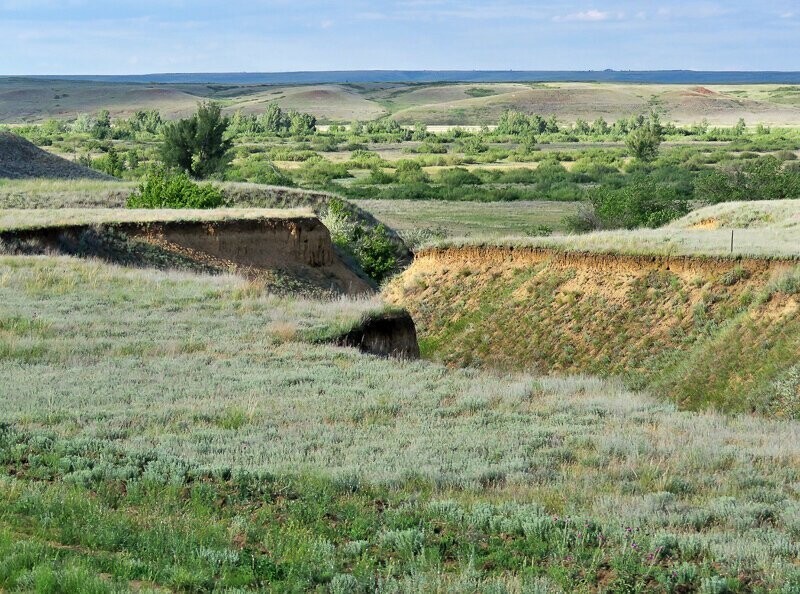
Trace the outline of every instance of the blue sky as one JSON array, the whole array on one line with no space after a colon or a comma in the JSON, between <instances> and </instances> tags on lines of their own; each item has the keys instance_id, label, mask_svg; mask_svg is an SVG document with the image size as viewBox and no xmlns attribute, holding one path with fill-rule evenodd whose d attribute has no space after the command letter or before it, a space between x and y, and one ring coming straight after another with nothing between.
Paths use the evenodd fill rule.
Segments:
<instances>
[{"instance_id":1,"label":"blue sky","mask_svg":"<svg viewBox=\"0 0 800 594\"><path fill-rule=\"evenodd\" d=\"M482 69L547 70L622 69L800 70L800 0L634 1L440 0L349 0L345 1L271 0L0 0L0 74L127 74L169 72L213 72L378 69Z\"/></svg>"}]
</instances>

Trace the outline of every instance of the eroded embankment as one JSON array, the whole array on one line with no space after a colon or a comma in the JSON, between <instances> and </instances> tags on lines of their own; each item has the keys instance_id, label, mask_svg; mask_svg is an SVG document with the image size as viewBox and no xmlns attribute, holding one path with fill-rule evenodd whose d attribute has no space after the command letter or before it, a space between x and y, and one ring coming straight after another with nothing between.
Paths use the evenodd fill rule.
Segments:
<instances>
[{"instance_id":1,"label":"eroded embankment","mask_svg":"<svg viewBox=\"0 0 800 594\"><path fill-rule=\"evenodd\" d=\"M777 415L800 416L800 310L797 292L800 282L787 280L799 263L791 260L737 259L695 257L633 256L561 252L544 249L469 246L426 250L418 254L412 266L386 289L387 300L408 309L416 321L423 355L455 365L474 365L506 370L534 370L541 372L616 374L670 395L686 407L697 408L709 405L736 411L754 410Z\"/></svg>"},{"instance_id":2,"label":"eroded embankment","mask_svg":"<svg viewBox=\"0 0 800 594\"><path fill-rule=\"evenodd\" d=\"M289 290L298 287L348 294L358 294L373 291L371 284L346 265L335 252L328 229L313 215L281 218L261 218L241 220L140 222L110 223L95 225L65 225L0 232L0 245L5 253L55 253L97 258L124 265L200 270L208 272L236 272L255 279L271 278L276 283L286 283Z\"/></svg>"}]
</instances>

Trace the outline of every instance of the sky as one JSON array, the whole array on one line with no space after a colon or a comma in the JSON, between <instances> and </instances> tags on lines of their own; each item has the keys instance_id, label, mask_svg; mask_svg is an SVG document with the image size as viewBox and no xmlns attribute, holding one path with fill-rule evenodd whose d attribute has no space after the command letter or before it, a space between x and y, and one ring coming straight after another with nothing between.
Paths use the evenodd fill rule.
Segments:
<instances>
[{"instance_id":1,"label":"sky","mask_svg":"<svg viewBox=\"0 0 800 594\"><path fill-rule=\"evenodd\" d=\"M191 72L263 72L386 69L419 70L455 69L460 70L653 70L670 69L719 70L800 70L800 0L651 1L461 0L83 0L0 0L0 75L45 74L137 74Z\"/></svg>"}]
</instances>

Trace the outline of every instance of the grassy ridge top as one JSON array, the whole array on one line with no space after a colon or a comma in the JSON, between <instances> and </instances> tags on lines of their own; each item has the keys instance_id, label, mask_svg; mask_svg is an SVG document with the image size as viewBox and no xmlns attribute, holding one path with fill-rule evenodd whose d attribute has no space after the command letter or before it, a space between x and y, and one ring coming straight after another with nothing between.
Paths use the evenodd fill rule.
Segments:
<instances>
[{"instance_id":1,"label":"grassy ridge top","mask_svg":"<svg viewBox=\"0 0 800 594\"><path fill-rule=\"evenodd\" d=\"M745 257L769 259L800 259L800 245L796 229L741 229L735 231L734 250L730 249L730 229L704 230L647 229L631 231L604 231L581 235L555 235L547 237L460 238L435 243L427 246L431 248L495 247L504 248L543 248L558 251L629 255L730 257Z\"/></svg>"},{"instance_id":2,"label":"grassy ridge top","mask_svg":"<svg viewBox=\"0 0 800 594\"><path fill-rule=\"evenodd\" d=\"M728 202L700 208L669 224L668 228L742 229L769 228L776 230L787 229L800 229L800 200L770 200L768 201Z\"/></svg>"},{"instance_id":3,"label":"grassy ridge top","mask_svg":"<svg viewBox=\"0 0 800 594\"><path fill-rule=\"evenodd\" d=\"M650 229L602 231L580 235L555 235L547 237L516 237L494 238L487 237L457 238L434 243L427 246L438 248L482 246L546 248L561 251L590 252L631 255L738 257L793 259L800 258L800 239L797 234L800 227L800 200L777 200L752 202L732 202L701 208L662 228ZM731 230L734 231L734 245L731 251Z\"/></svg>"},{"instance_id":4,"label":"grassy ridge top","mask_svg":"<svg viewBox=\"0 0 800 594\"><path fill-rule=\"evenodd\" d=\"M80 225L176 222L211 222L272 219L283 220L287 219L317 217L311 209L228 209L224 208L203 210L199 209L165 209L63 208L61 209L14 209L0 210L0 232Z\"/></svg>"}]
</instances>

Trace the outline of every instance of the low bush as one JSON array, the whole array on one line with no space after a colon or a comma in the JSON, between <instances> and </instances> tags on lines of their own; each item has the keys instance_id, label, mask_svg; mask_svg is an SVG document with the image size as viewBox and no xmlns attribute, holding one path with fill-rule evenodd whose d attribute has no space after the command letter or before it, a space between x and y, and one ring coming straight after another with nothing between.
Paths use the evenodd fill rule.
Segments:
<instances>
[{"instance_id":1,"label":"low bush","mask_svg":"<svg viewBox=\"0 0 800 594\"><path fill-rule=\"evenodd\" d=\"M332 198L328 204L327 212L322 216L322 221L329 230L334 244L355 258L362 270L371 278L380 284L395 268L397 264L396 247L390 239L387 230L382 224L372 228L367 228L353 218L345 206L344 202L336 198Z\"/></svg>"},{"instance_id":2,"label":"low bush","mask_svg":"<svg viewBox=\"0 0 800 594\"><path fill-rule=\"evenodd\" d=\"M155 171L149 173L137 191L132 194L127 201L127 208L194 208L203 209L221 207L224 199L221 191L209 183L199 184L192 181L186 173L180 173L174 174L161 171Z\"/></svg>"},{"instance_id":3,"label":"low bush","mask_svg":"<svg viewBox=\"0 0 800 594\"><path fill-rule=\"evenodd\" d=\"M633 229L639 227L658 227L684 215L689 211L688 203L673 186L657 183L647 178L636 178L620 189L598 188L590 194L595 216L601 227L606 229L617 228Z\"/></svg>"}]
</instances>

